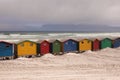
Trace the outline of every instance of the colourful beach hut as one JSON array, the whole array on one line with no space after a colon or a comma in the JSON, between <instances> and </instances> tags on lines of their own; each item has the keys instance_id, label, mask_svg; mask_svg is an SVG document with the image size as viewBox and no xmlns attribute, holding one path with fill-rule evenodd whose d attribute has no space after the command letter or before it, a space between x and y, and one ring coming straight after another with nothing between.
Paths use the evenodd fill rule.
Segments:
<instances>
[{"instance_id":1,"label":"colourful beach hut","mask_svg":"<svg viewBox=\"0 0 120 80\"><path fill-rule=\"evenodd\" d=\"M62 44L62 50L63 54L65 52L74 52L78 51L78 42L72 39L71 39L64 41Z\"/></svg>"},{"instance_id":2,"label":"colourful beach hut","mask_svg":"<svg viewBox=\"0 0 120 80\"><path fill-rule=\"evenodd\" d=\"M87 39L84 39L80 41L79 44L79 50L80 52L90 50L92 50L92 41Z\"/></svg>"},{"instance_id":3,"label":"colourful beach hut","mask_svg":"<svg viewBox=\"0 0 120 80\"><path fill-rule=\"evenodd\" d=\"M24 41L23 41L17 44L17 55L18 57L23 56L36 56L37 54L37 43L36 43L32 41L26 40Z\"/></svg>"},{"instance_id":4,"label":"colourful beach hut","mask_svg":"<svg viewBox=\"0 0 120 80\"><path fill-rule=\"evenodd\" d=\"M99 50L100 48L100 41L97 39L96 38L93 42L93 51Z\"/></svg>"},{"instance_id":5,"label":"colourful beach hut","mask_svg":"<svg viewBox=\"0 0 120 80\"><path fill-rule=\"evenodd\" d=\"M2 41L0 41L0 57L2 57L12 59L14 58L14 44Z\"/></svg>"},{"instance_id":6,"label":"colourful beach hut","mask_svg":"<svg viewBox=\"0 0 120 80\"><path fill-rule=\"evenodd\" d=\"M40 54L43 55L49 53L50 53L50 43L47 41L45 40L41 42L40 45Z\"/></svg>"},{"instance_id":7,"label":"colourful beach hut","mask_svg":"<svg viewBox=\"0 0 120 80\"><path fill-rule=\"evenodd\" d=\"M120 38L118 38L114 40L113 43L113 48L115 48L120 47Z\"/></svg>"},{"instance_id":8,"label":"colourful beach hut","mask_svg":"<svg viewBox=\"0 0 120 80\"><path fill-rule=\"evenodd\" d=\"M62 46L61 42L59 40L55 40L52 44L52 53L55 54L60 54Z\"/></svg>"},{"instance_id":9,"label":"colourful beach hut","mask_svg":"<svg viewBox=\"0 0 120 80\"><path fill-rule=\"evenodd\" d=\"M106 39L101 40L101 49L103 49L109 47L111 48L112 46L112 40L108 38L104 38Z\"/></svg>"}]
</instances>

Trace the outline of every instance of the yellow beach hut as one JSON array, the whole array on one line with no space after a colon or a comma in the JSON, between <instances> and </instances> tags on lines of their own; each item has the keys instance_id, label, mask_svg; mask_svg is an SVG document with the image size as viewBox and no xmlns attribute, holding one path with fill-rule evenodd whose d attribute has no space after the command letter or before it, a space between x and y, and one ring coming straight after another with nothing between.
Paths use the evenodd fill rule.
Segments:
<instances>
[{"instance_id":1,"label":"yellow beach hut","mask_svg":"<svg viewBox=\"0 0 120 80\"><path fill-rule=\"evenodd\" d=\"M31 56L35 55L33 56L37 55L37 43L27 40L23 41L17 44L17 55L18 57L23 56Z\"/></svg>"},{"instance_id":2,"label":"yellow beach hut","mask_svg":"<svg viewBox=\"0 0 120 80\"><path fill-rule=\"evenodd\" d=\"M79 41L79 52L90 50L92 50L92 41L87 39L82 39L84 40Z\"/></svg>"}]
</instances>

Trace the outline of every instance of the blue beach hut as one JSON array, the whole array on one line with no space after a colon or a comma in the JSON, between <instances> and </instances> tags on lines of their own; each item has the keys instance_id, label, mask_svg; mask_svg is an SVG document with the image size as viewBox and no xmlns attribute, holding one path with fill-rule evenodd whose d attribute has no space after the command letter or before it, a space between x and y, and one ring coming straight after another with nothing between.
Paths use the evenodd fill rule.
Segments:
<instances>
[{"instance_id":1,"label":"blue beach hut","mask_svg":"<svg viewBox=\"0 0 120 80\"><path fill-rule=\"evenodd\" d=\"M120 47L120 38L118 38L114 40L113 44L113 48L115 48Z\"/></svg>"},{"instance_id":2,"label":"blue beach hut","mask_svg":"<svg viewBox=\"0 0 120 80\"><path fill-rule=\"evenodd\" d=\"M78 42L72 39L69 39L65 41L62 43L62 52L73 52L78 51Z\"/></svg>"},{"instance_id":3,"label":"blue beach hut","mask_svg":"<svg viewBox=\"0 0 120 80\"><path fill-rule=\"evenodd\" d=\"M13 58L14 54L14 44L2 41L0 43L0 57L4 57L7 58L5 57L12 58Z\"/></svg>"}]
</instances>

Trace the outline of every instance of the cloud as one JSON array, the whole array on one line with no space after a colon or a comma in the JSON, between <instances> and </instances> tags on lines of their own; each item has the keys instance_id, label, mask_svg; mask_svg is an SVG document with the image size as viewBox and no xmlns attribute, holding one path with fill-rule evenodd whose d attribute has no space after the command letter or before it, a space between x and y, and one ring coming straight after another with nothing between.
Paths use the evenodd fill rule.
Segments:
<instances>
[{"instance_id":1,"label":"cloud","mask_svg":"<svg viewBox=\"0 0 120 80\"><path fill-rule=\"evenodd\" d=\"M35 25L36 23L43 24L63 24L92 24L115 25L120 25L120 0L0 0L0 17L7 18L3 22L3 19L0 19L0 24L5 23L9 23L13 25L15 24L16 26L22 23L23 28L25 27L23 26L31 23ZM11 22L11 18L13 22ZM10 16L10 19L7 19L9 18Z\"/></svg>"}]
</instances>

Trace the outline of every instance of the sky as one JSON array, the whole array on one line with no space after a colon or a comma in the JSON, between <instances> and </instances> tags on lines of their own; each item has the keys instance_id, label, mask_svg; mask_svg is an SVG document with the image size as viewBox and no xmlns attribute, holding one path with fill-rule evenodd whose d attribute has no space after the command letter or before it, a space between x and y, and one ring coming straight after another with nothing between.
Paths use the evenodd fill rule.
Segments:
<instances>
[{"instance_id":1,"label":"sky","mask_svg":"<svg viewBox=\"0 0 120 80\"><path fill-rule=\"evenodd\" d=\"M95 30L99 29L104 30L104 28L110 28L114 30L112 31L119 31L120 29L120 0L0 0L0 31L43 31L41 30L46 31L52 30L50 31L64 30L65 27L67 29L65 29L66 31L69 27L69 30L74 30L74 29L79 31L80 29L85 27L86 30L91 30L91 28ZM95 28L97 29L94 29Z\"/></svg>"}]
</instances>

